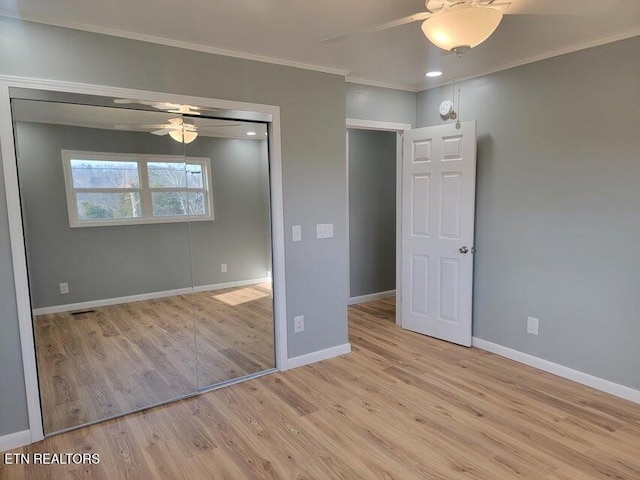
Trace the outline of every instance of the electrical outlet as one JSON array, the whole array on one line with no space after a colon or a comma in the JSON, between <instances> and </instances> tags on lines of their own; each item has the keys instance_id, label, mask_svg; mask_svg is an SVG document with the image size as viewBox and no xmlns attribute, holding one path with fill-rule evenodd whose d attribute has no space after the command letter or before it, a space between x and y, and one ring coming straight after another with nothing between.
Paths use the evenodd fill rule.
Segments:
<instances>
[{"instance_id":1,"label":"electrical outlet","mask_svg":"<svg viewBox=\"0 0 640 480\"><path fill-rule=\"evenodd\" d=\"M292 241L294 242L298 242L302 240L301 225L295 225L293 226L292 227Z\"/></svg>"},{"instance_id":2,"label":"electrical outlet","mask_svg":"<svg viewBox=\"0 0 640 480\"><path fill-rule=\"evenodd\" d=\"M69 284L65 282L66 283L59 283L59 288L60 294L69 294L70 290L69 288Z\"/></svg>"},{"instance_id":3,"label":"electrical outlet","mask_svg":"<svg viewBox=\"0 0 640 480\"><path fill-rule=\"evenodd\" d=\"M228 269L227 271L227 265L226 263L222 263L221 266L221 272L223 273L227 273Z\"/></svg>"},{"instance_id":4,"label":"electrical outlet","mask_svg":"<svg viewBox=\"0 0 640 480\"><path fill-rule=\"evenodd\" d=\"M299 333L304 331L304 316L300 315L301 316L295 316L294 319L294 331L295 333Z\"/></svg>"},{"instance_id":5,"label":"electrical outlet","mask_svg":"<svg viewBox=\"0 0 640 480\"><path fill-rule=\"evenodd\" d=\"M536 318L527 316L527 332L528 334L537 335L539 334L539 320Z\"/></svg>"},{"instance_id":6,"label":"electrical outlet","mask_svg":"<svg viewBox=\"0 0 640 480\"><path fill-rule=\"evenodd\" d=\"M333 224L317 224L316 227L317 232L317 237L318 239L329 238L333 238Z\"/></svg>"}]
</instances>

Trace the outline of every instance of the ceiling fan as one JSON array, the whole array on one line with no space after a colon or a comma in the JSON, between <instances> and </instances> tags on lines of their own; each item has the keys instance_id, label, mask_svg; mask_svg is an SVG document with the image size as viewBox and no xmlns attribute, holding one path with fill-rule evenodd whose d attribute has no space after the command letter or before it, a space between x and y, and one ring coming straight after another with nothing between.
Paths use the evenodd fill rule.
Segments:
<instances>
[{"instance_id":1,"label":"ceiling fan","mask_svg":"<svg viewBox=\"0 0 640 480\"><path fill-rule=\"evenodd\" d=\"M168 119L168 124L144 124L122 125L115 125L114 128L120 130L130 130L134 129L143 131L150 130L152 134L160 136L168 135L174 140L180 143L188 144L192 142L197 138L199 130L209 130L221 127L230 127L243 125L240 123L224 123L207 126L201 126L197 127L194 122L188 120L180 117ZM215 133L219 136L231 136L220 132Z\"/></svg>"},{"instance_id":2,"label":"ceiling fan","mask_svg":"<svg viewBox=\"0 0 640 480\"><path fill-rule=\"evenodd\" d=\"M323 39L323 42L341 41L355 36L382 31L422 20L422 30L426 37L435 45L441 49L454 52L459 55L480 44L490 37L500 24L504 15L597 15L605 12L613 6L616 0L426 0L425 5L426 11L421 12L388 22L361 28L336 36Z\"/></svg>"},{"instance_id":3,"label":"ceiling fan","mask_svg":"<svg viewBox=\"0 0 640 480\"><path fill-rule=\"evenodd\" d=\"M120 104L137 104L151 106L151 107L171 113L193 115L201 115L200 111L200 107L192 105L187 105L165 102L153 102L141 100L123 99L115 99L113 103Z\"/></svg>"}]
</instances>

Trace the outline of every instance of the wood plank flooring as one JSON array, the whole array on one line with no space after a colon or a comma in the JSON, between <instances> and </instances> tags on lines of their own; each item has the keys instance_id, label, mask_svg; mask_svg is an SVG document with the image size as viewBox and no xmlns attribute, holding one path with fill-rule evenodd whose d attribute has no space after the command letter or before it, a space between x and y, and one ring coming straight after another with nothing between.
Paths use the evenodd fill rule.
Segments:
<instances>
[{"instance_id":1,"label":"wood plank flooring","mask_svg":"<svg viewBox=\"0 0 640 480\"><path fill-rule=\"evenodd\" d=\"M7 480L80 478L103 479L243 479L311 479L380 480L508 479L547 480L640 479L640 406L582 386L477 349L466 349L401 330L393 322L394 302L390 299L349 307L351 354L286 372L269 375L182 401L50 438L17 452L99 452L101 463L90 466L0 466L0 477Z\"/></svg>"},{"instance_id":2,"label":"wood plank flooring","mask_svg":"<svg viewBox=\"0 0 640 480\"><path fill-rule=\"evenodd\" d=\"M92 312L75 316L68 312L38 316L34 322L44 426L46 434L160 403L192 393L200 388L274 367L274 334L270 284L255 285L96 308Z\"/></svg>"}]
</instances>

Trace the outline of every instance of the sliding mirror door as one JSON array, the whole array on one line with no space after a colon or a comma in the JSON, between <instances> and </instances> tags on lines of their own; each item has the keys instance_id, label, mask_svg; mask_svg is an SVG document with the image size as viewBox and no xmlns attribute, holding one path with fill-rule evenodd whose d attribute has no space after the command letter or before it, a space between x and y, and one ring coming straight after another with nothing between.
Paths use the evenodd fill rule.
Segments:
<instances>
[{"instance_id":1,"label":"sliding mirror door","mask_svg":"<svg viewBox=\"0 0 640 480\"><path fill-rule=\"evenodd\" d=\"M28 266L41 403L45 435L58 432L189 395L197 391L195 332L192 298L190 227L187 208L179 209L179 194L187 191L183 144L168 135L158 135L171 127L175 114L49 101L14 99L12 105Z\"/></svg>"},{"instance_id":2,"label":"sliding mirror door","mask_svg":"<svg viewBox=\"0 0 640 480\"><path fill-rule=\"evenodd\" d=\"M271 245L270 194L267 124L206 117L206 111L199 115L186 115L183 120L197 135L184 148L189 173L191 236L197 355L197 379L199 388L203 389L275 369Z\"/></svg>"},{"instance_id":3,"label":"sliding mirror door","mask_svg":"<svg viewBox=\"0 0 640 480\"><path fill-rule=\"evenodd\" d=\"M229 111L209 112L194 106L13 88L11 100L40 399L45 436L192 395L275 370L268 131L265 114Z\"/></svg>"}]
</instances>

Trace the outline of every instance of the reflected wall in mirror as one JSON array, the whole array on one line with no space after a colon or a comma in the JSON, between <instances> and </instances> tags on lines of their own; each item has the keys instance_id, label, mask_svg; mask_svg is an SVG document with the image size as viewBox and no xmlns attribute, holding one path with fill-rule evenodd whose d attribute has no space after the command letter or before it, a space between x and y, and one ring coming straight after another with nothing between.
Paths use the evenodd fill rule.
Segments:
<instances>
[{"instance_id":1,"label":"reflected wall in mirror","mask_svg":"<svg viewBox=\"0 0 640 480\"><path fill-rule=\"evenodd\" d=\"M274 334L272 312L268 157L266 125L161 111L150 104L134 110L133 104L103 101L100 105L14 98L12 103L41 402L45 435L192 395L201 389L274 368Z\"/></svg>"},{"instance_id":2,"label":"reflected wall in mirror","mask_svg":"<svg viewBox=\"0 0 640 480\"><path fill-rule=\"evenodd\" d=\"M267 130L265 124L229 122L223 127L215 127L210 118L191 118L195 129L205 134L185 147L185 156L198 158L209 155L213 161L216 222L192 222L191 227L194 283L197 287L194 298L197 344L197 375L199 388L203 388L271 368L275 366L271 280L271 243ZM222 285L229 283L230 288L216 291L199 291L213 276ZM208 254L212 244L218 247L215 255ZM205 136L214 133L216 137Z\"/></svg>"}]
</instances>

